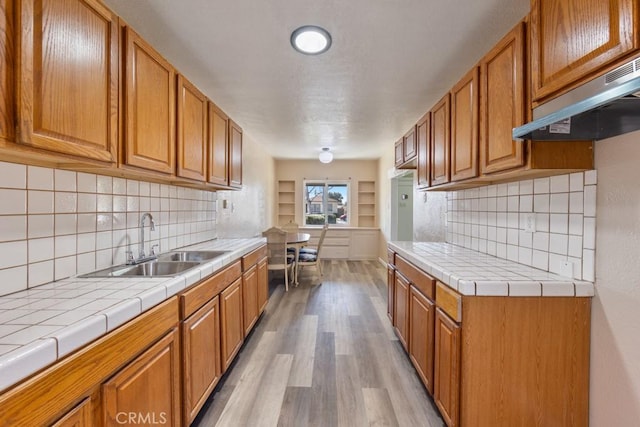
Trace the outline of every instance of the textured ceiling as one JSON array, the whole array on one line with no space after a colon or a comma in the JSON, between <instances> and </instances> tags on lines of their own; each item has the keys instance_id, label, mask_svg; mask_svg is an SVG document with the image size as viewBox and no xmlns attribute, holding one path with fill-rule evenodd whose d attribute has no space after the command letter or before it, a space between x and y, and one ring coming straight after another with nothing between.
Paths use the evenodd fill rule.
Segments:
<instances>
[{"instance_id":1,"label":"textured ceiling","mask_svg":"<svg viewBox=\"0 0 640 427\"><path fill-rule=\"evenodd\" d=\"M529 0L226 0L103 0L239 124L250 137L259 142L276 158L316 158L322 146L331 146L336 159L376 158L393 149L393 143L411 126L510 29L529 11ZM319 56L304 56L291 49L289 38L292 31L304 24L320 25L332 34L333 44L328 52Z\"/></svg>"}]
</instances>

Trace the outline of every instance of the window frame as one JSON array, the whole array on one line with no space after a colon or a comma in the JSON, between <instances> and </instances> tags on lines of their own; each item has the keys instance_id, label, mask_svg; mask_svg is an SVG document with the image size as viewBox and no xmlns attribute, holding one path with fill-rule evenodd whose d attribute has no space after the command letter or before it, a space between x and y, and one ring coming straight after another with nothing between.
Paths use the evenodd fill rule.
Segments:
<instances>
[{"instance_id":1,"label":"window frame","mask_svg":"<svg viewBox=\"0 0 640 427\"><path fill-rule=\"evenodd\" d=\"M346 186L346 203L345 214L348 216L346 222L329 223L330 227L347 227L351 226L351 205L350 201L351 197L351 179L335 179L331 180L323 179L304 179L302 185L302 227L322 227L328 223L328 216L332 212L329 212L328 195L330 191L328 187L335 186ZM307 185L324 186L323 194L322 209L324 217L324 224L307 224L307 217L314 212L307 212Z\"/></svg>"}]
</instances>

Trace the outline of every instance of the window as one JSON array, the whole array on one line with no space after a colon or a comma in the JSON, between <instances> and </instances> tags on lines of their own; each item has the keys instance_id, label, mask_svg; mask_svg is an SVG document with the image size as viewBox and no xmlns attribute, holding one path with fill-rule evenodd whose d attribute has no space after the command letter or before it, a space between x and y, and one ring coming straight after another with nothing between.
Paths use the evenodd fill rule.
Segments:
<instances>
[{"instance_id":1,"label":"window","mask_svg":"<svg viewBox=\"0 0 640 427\"><path fill-rule=\"evenodd\" d=\"M304 181L304 225L322 225L326 224L349 225L348 205L349 193L349 181Z\"/></svg>"}]
</instances>

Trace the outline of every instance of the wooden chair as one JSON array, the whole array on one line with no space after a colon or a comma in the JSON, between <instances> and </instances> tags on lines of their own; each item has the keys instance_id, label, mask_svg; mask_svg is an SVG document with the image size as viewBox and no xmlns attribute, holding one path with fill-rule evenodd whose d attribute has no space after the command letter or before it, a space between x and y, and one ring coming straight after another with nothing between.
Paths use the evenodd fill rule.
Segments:
<instances>
[{"instance_id":1,"label":"wooden chair","mask_svg":"<svg viewBox=\"0 0 640 427\"><path fill-rule=\"evenodd\" d=\"M294 267L294 256L287 253L286 240L287 232L277 227L272 227L261 234L267 238L268 266L268 270L284 270L285 284L285 291L288 291L289 275L289 271Z\"/></svg>"},{"instance_id":2,"label":"wooden chair","mask_svg":"<svg viewBox=\"0 0 640 427\"><path fill-rule=\"evenodd\" d=\"M299 230L299 225L295 222L291 220L289 222L280 227L282 229L290 233L297 233Z\"/></svg>"},{"instance_id":3,"label":"wooden chair","mask_svg":"<svg viewBox=\"0 0 640 427\"><path fill-rule=\"evenodd\" d=\"M321 252L322 247L328 228L328 224L325 224L320 235L318 244L316 248L308 248L310 247L301 248L297 262L299 268L312 266L316 268L319 278L321 278L323 274L322 275Z\"/></svg>"}]
</instances>

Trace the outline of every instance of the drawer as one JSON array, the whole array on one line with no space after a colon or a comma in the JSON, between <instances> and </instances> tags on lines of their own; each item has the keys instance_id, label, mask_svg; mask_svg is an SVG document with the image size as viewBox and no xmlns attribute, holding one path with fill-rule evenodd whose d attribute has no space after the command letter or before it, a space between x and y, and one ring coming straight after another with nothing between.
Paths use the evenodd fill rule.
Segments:
<instances>
[{"instance_id":1,"label":"drawer","mask_svg":"<svg viewBox=\"0 0 640 427\"><path fill-rule=\"evenodd\" d=\"M429 299L434 300L435 298L435 284L436 280L397 254L395 256L395 268L399 271L421 292Z\"/></svg>"},{"instance_id":2,"label":"drawer","mask_svg":"<svg viewBox=\"0 0 640 427\"><path fill-rule=\"evenodd\" d=\"M394 266L395 264L395 253L393 250L389 249L387 249L387 263L390 265Z\"/></svg>"},{"instance_id":3,"label":"drawer","mask_svg":"<svg viewBox=\"0 0 640 427\"><path fill-rule=\"evenodd\" d=\"M455 321L460 323L462 320L462 296L452 289L437 280L436 287L436 305Z\"/></svg>"},{"instance_id":4,"label":"drawer","mask_svg":"<svg viewBox=\"0 0 640 427\"><path fill-rule=\"evenodd\" d=\"M267 246L265 245L247 254L242 257L242 270L244 271L248 270L251 266L256 265L258 261L267 256Z\"/></svg>"},{"instance_id":5,"label":"drawer","mask_svg":"<svg viewBox=\"0 0 640 427\"><path fill-rule=\"evenodd\" d=\"M239 260L209 278L202 281L195 285L180 295L180 304L182 319L185 319L218 294L234 281L241 276L241 262Z\"/></svg>"}]
</instances>

